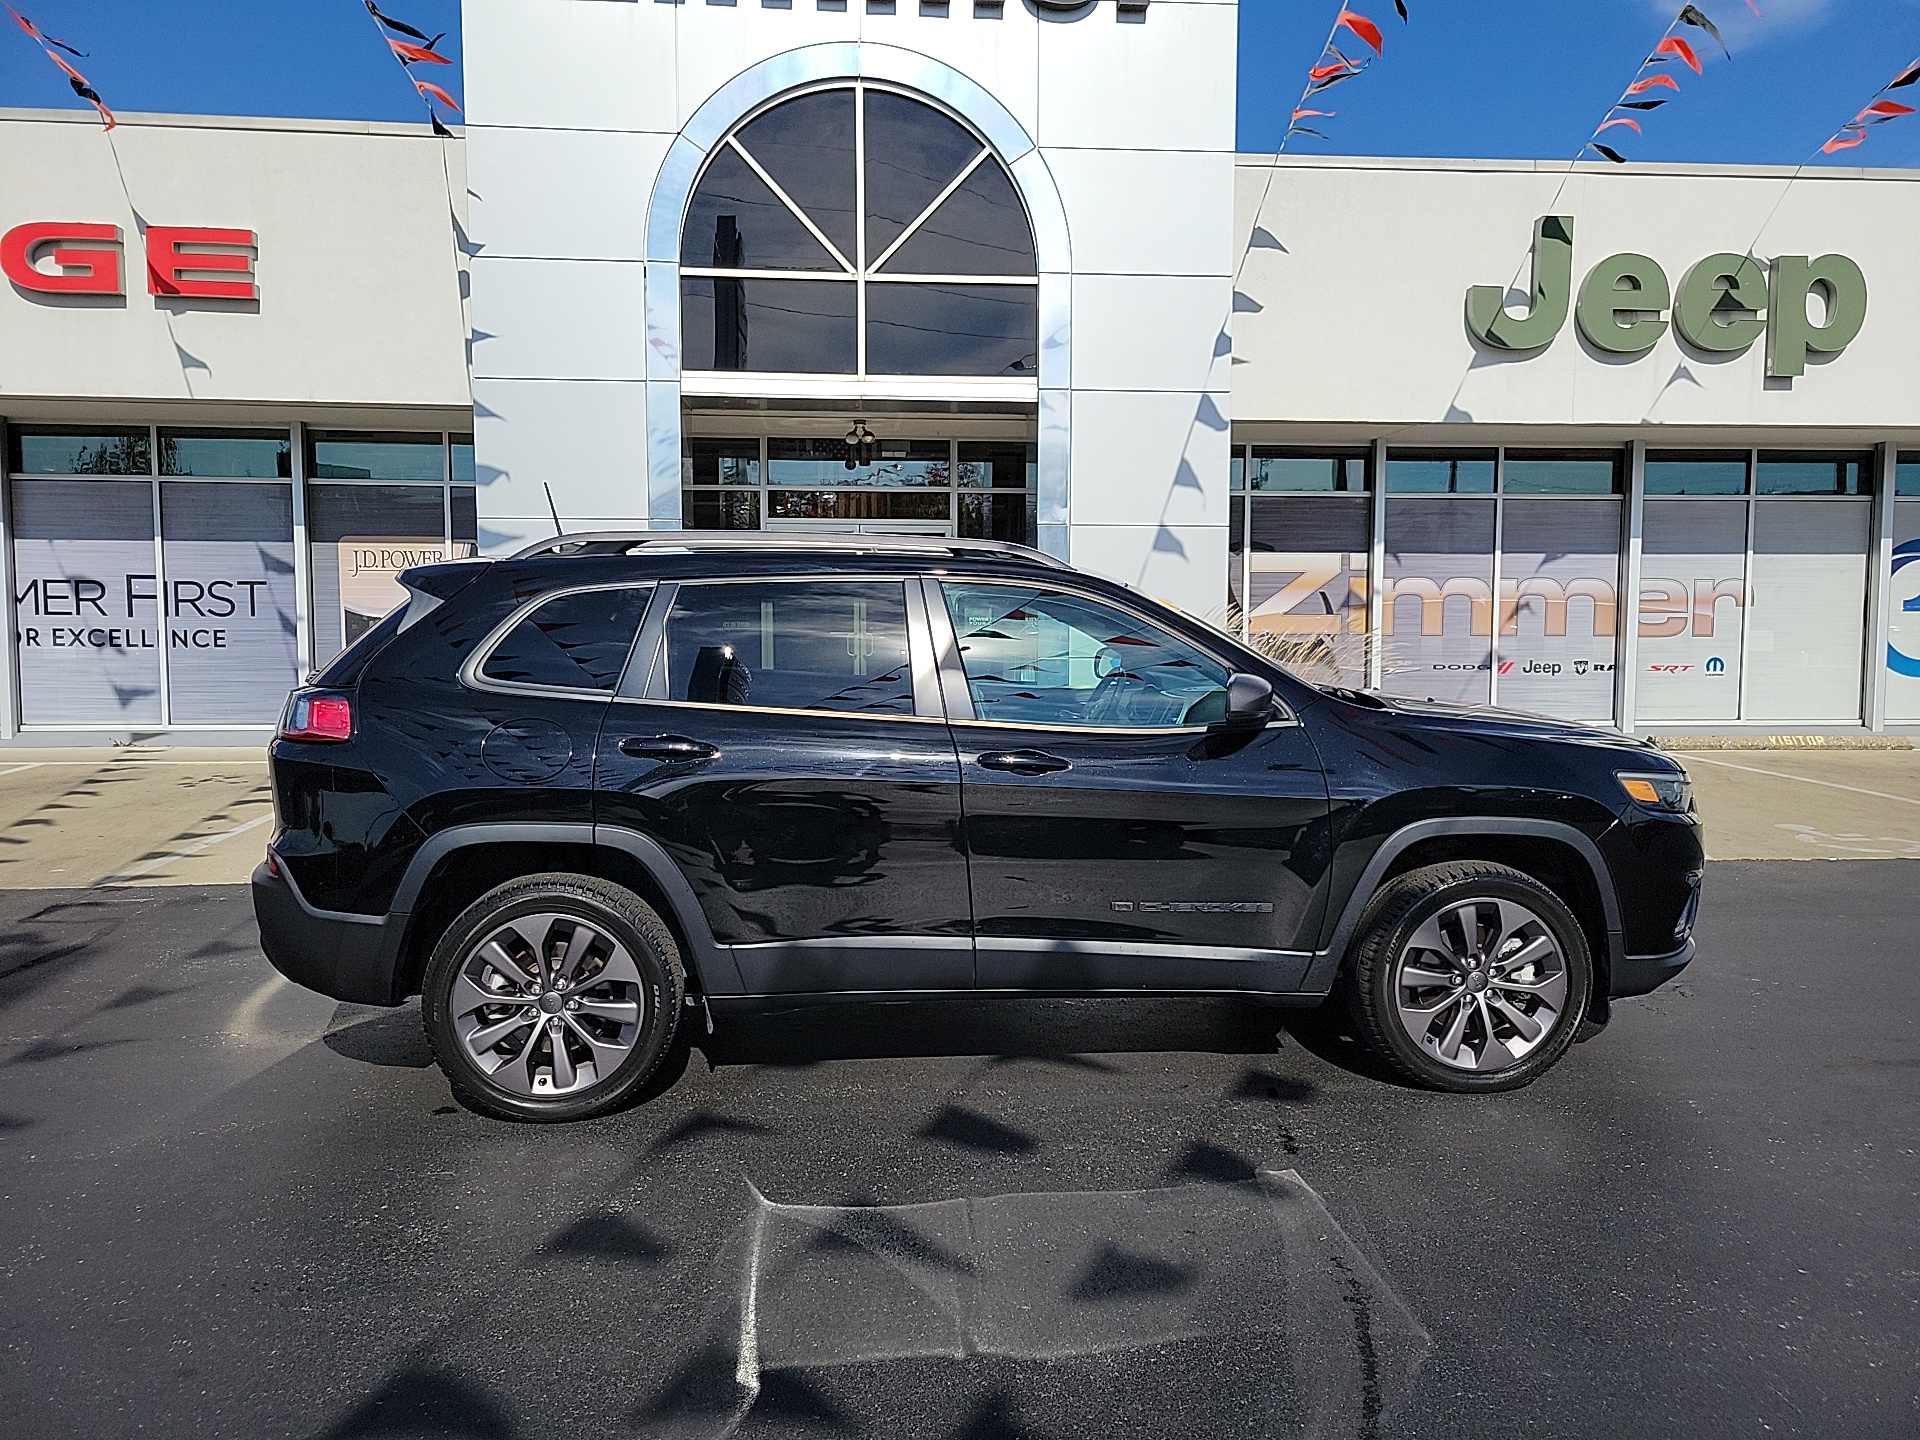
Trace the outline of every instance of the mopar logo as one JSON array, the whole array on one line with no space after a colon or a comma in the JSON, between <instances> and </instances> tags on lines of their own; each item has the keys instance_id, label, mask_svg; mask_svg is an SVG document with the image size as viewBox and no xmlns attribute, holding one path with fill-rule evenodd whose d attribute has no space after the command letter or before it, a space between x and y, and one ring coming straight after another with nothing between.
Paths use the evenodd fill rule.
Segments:
<instances>
[{"instance_id":1,"label":"mopar logo","mask_svg":"<svg viewBox=\"0 0 1920 1440\"><path fill-rule=\"evenodd\" d=\"M1724 675L1726 668L1725 661L1720 657L1715 656L1706 660L1704 668L1707 675Z\"/></svg>"}]
</instances>

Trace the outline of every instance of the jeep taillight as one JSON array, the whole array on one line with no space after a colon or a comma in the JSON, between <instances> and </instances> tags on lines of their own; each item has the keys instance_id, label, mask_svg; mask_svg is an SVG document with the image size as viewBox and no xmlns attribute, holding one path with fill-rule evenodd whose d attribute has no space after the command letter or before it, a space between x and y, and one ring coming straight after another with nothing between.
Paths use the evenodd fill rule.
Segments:
<instances>
[{"instance_id":1,"label":"jeep taillight","mask_svg":"<svg viewBox=\"0 0 1920 1440\"><path fill-rule=\"evenodd\" d=\"M291 698L279 730L280 739L326 742L346 741L352 737L353 722L351 701L346 696L297 692Z\"/></svg>"}]
</instances>

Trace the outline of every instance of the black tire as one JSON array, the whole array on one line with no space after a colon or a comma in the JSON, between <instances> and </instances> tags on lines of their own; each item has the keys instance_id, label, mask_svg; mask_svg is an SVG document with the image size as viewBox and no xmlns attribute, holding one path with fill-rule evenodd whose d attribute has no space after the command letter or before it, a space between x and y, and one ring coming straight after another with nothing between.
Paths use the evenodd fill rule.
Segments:
<instances>
[{"instance_id":1,"label":"black tire","mask_svg":"<svg viewBox=\"0 0 1920 1440\"><path fill-rule=\"evenodd\" d=\"M1583 930L1564 902L1533 877L1503 865L1468 861L1435 865L1404 874L1383 887L1362 916L1344 977L1347 1004L1364 1043L1396 1073L1425 1088L1464 1093L1514 1090L1534 1081L1564 1056L1582 1025L1592 993L1593 962ZM1506 926L1524 912L1533 922ZM1511 974L1513 986L1498 983Z\"/></svg>"},{"instance_id":2,"label":"black tire","mask_svg":"<svg viewBox=\"0 0 1920 1440\"><path fill-rule=\"evenodd\" d=\"M632 892L597 878L555 873L518 878L487 892L459 915L440 938L423 978L422 1017L427 1037L457 1099L468 1108L501 1119L542 1122L579 1120L613 1111L632 1098L669 1052L678 1022L685 972L671 933L655 911ZM580 951L569 973L560 973L577 942ZM483 989L509 1003L480 1003ZM524 984L516 990L507 976L511 964ZM539 950L512 922L540 937ZM628 1005L636 1008L631 1028L623 1021ZM483 1042L496 1029L503 1033L490 1047ZM566 1053L555 1060L556 1036Z\"/></svg>"}]
</instances>

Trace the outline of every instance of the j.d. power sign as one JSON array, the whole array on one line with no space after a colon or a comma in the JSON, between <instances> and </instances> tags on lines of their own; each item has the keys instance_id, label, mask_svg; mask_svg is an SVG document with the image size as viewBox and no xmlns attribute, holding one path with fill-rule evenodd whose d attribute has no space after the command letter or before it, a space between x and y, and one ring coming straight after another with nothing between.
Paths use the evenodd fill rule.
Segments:
<instances>
[{"instance_id":1,"label":"j.d. power sign","mask_svg":"<svg viewBox=\"0 0 1920 1440\"><path fill-rule=\"evenodd\" d=\"M1647 353L1673 327L1693 349L1711 353L1739 352L1765 334L1767 376L1783 378L1803 375L1808 355L1838 353L1860 333L1867 312L1867 285L1859 265L1844 255L1778 255L1765 267L1750 255L1717 252L1691 265L1674 289L1662 267L1645 255L1625 253L1607 257L1589 270L1575 298L1573 287L1573 218L1543 216L1535 226L1530 310L1523 316L1508 311L1502 286L1471 286L1466 297L1467 328L1483 343L1506 350L1527 351L1545 347L1560 333L1572 309L1581 334L1598 350L1629 356ZM1824 309L1820 324L1811 319L1809 299L1818 296Z\"/></svg>"}]
</instances>

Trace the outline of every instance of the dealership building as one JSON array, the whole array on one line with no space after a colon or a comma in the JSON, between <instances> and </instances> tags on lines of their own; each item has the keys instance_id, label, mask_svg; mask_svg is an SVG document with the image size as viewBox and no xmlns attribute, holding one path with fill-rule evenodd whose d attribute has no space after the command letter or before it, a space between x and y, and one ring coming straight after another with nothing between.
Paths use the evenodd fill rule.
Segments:
<instances>
[{"instance_id":1,"label":"dealership building","mask_svg":"<svg viewBox=\"0 0 1920 1440\"><path fill-rule=\"evenodd\" d=\"M0 743L143 737L239 742L271 725L287 690L396 602L398 570L429 558L511 550L563 529L713 528L952 535L1023 541L1248 634L1311 677L1398 694L1480 702L1662 733L1920 729L1920 276L1905 250L1920 218L1920 172L1236 155L1236 107L1292 104L1288 76L1268 95L1235 94L1236 5L1205 0L1099 0L1074 8L983 0L468 0L464 30L466 127L450 140L413 125L134 115L106 136L90 112L0 111L0 418L6 474L0 545L13 641L0 658Z\"/></svg>"}]
</instances>

